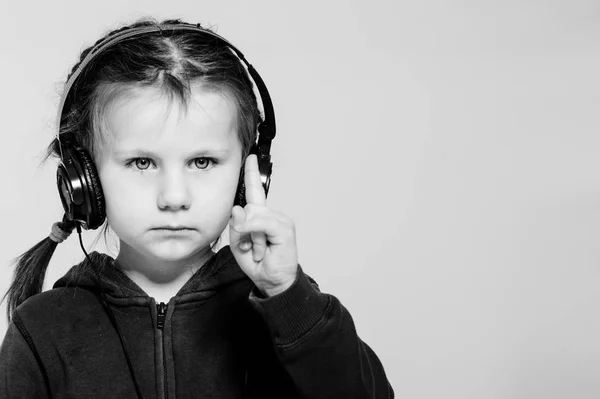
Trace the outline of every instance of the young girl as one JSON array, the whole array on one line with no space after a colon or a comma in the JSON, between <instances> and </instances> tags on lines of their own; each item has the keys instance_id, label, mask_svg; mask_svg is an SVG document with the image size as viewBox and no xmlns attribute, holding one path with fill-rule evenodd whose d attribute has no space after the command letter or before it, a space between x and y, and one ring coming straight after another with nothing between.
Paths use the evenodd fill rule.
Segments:
<instances>
[{"instance_id":1,"label":"young girl","mask_svg":"<svg viewBox=\"0 0 600 399\"><path fill-rule=\"evenodd\" d=\"M145 20L111 33L84 52L69 76L59 110L57 138L51 143L48 154L61 158L57 178L65 215L47 238L20 257L8 295L9 327L0 349L0 398L394 398L379 358L357 335L349 313L334 296L322 293L298 264L294 225L289 218L268 208L265 202L270 173L270 143L275 134L274 112L264 83L238 50L210 31L176 20L158 22ZM40 293L46 269L56 245L67 237L76 228L86 258L55 283L53 289ZM119 238L119 253L115 259L99 252L85 253L80 230L109 226ZM213 252L219 238L229 223L230 245ZM261 98L255 97L253 82Z\"/></svg>"}]
</instances>

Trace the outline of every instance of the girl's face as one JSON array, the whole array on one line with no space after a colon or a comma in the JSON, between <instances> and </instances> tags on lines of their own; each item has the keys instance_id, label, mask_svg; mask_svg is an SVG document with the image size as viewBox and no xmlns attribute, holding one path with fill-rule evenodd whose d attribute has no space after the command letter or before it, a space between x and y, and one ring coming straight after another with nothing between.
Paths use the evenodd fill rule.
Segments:
<instances>
[{"instance_id":1,"label":"girl's face","mask_svg":"<svg viewBox=\"0 0 600 399\"><path fill-rule=\"evenodd\" d=\"M107 144L103 146L97 164L105 199L108 224L120 239L121 251L137 252L145 258L163 261L177 261L184 260L207 248L224 230L230 217L242 162L242 152L236 129L236 109L234 103L222 94L195 87L187 110L175 100L172 104L154 88L137 88L113 102L106 112ZM164 228L181 228L181 230L168 230Z\"/></svg>"}]
</instances>

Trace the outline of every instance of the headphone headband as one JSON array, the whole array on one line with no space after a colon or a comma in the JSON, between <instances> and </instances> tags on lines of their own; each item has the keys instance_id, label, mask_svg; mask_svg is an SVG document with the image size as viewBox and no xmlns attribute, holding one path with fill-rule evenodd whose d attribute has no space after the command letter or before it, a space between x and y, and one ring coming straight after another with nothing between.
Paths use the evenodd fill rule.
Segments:
<instances>
[{"instance_id":1,"label":"headphone headband","mask_svg":"<svg viewBox=\"0 0 600 399\"><path fill-rule=\"evenodd\" d=\"M256 70L246 59L242 52L224 38L217 34L201 27L200 24L195 25L189 24L165 24L161 26L148 26L128 29L106 38L91 49L84 59L66 82L63 94L59 103L56 124L57 138L60 143L60 127L65 104L69 96L71 89L75 82L86 66L107 48L114 44L132 37L142 35L148 33L168 31L188 31L197 32L211 37L225 45L232 50L247 68L249 74L258 90L263 106L264 119L259 126L259 134L258 147L266 150L267 155L270 151L270 142L275 137L276 131L275 118L274 111L270 95L264 82Z\"/></svg>"}]
</instances>

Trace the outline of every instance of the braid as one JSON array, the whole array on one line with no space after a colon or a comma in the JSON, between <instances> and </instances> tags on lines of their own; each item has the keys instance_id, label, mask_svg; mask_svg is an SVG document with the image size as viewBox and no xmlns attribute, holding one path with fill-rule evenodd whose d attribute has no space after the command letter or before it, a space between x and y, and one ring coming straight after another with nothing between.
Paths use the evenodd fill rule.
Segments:
<instances>
[{"instance_id":1,"label":"braid","mask_svg":"<svg viewBox=\"0 0 600 399\"><path fill-rule=\"evenodd\" d=\"M42 292L43 284L45 277L47 268L58 243L55 239L50 237L54 234L51 232L50 236L46 237L31 248L13 260L15 268L11 285L0 301L0 303L7 299L7 314L8 320L11 320L16 308L27 299L32 296ZM67 237L77 225L77 223L69 220L64 214L62 221L55 224L65 235L63 239Z\"/></svg>"}]
</instances>

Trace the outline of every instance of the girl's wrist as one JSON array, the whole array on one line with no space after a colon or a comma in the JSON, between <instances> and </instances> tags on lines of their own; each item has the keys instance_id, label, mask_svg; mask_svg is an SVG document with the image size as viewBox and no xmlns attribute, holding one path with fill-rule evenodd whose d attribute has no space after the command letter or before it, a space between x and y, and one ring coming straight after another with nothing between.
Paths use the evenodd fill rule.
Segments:
<instances>
[{"instance_id":1,"label":"girl's wrist","mask_svg":"<svg viewBox=\"0 0 600 399\"><path fill-rule=\"evenodd\" d=\"M262 285L257 287L262 294L266 297L272 297L281 293L282 293L292 286L295 280L294 279L292 280L282 284L264 286Z\"/></svg>"}]
</instances>

